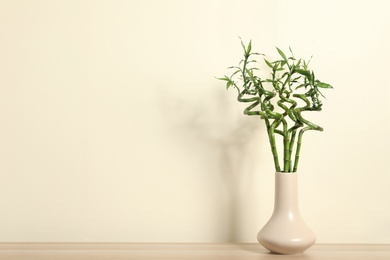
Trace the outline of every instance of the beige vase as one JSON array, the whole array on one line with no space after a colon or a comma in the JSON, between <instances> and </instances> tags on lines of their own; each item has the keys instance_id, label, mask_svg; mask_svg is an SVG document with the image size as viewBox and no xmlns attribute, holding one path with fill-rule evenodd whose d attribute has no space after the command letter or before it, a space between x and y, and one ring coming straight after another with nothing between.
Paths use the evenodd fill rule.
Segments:
<instances>
[{"instance_id":1,"label":"beige vase","mask_svg":"<svg viewBox=\"0 0 390 260\"><path fill-rule=\"evenodd\" d=\"M304 222L300 214L298 204L298 173L291 173L275 172L275 193L274 210L270 219L258 234L257 238L260 244L272 252L279 254L294 254L301 253L314 244L316 239L314 234L308 226Z\"/></svg>"}]
</instances>

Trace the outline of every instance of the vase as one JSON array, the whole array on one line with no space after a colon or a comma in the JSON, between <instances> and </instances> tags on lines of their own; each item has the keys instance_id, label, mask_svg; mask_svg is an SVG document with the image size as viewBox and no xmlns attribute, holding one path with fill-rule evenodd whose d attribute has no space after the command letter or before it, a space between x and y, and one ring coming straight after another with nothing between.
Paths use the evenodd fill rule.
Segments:
<instances>
[{"instance_id":1,"label":"vase","mask_svg":"<svg viewBox=\"0 0 390 260\"><path fill-rule=\"evenodd\" d=\"M293 173L275 172L275 191L274 210L272 216L263 228L259 231L257 238L260 244L262 245L273 253L282 254L294 254L301 253L315 243L316 238L313 232L305 223L300 214L298 203L298 173Z\"/></svg>"}]
</instances>

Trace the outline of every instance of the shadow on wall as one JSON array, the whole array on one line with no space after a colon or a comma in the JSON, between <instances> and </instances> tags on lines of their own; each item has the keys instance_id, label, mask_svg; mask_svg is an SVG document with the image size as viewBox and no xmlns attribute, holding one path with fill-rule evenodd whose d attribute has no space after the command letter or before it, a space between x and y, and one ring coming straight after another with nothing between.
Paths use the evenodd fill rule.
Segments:
<instances>
[{"instance_id":1,"label":"shadow on wall","mask_svg":"<svg viewBox=\"0 0 390 260\"><path fill-rule=\"evenodd\" d=\"M207 147L207 152L198 155L201 156L209 155L213 152L215 155L218 172L225 183L227 191L227 197L222 199L225 204L223 209L217 208L221 219L226 225L224 228L226 232L224 240L228 242L239 242L239 232L241 223L240 218L240 202L243 197L246 187L242 180L249 176L242 176L248 174L254 175L254 162L259 160L257 155L250 150L253 149L253 135L261 131L266 131L265 127L260 121L253 117L250 118L243 114L243 107L237 102L236 97L230 94L237 94L232 91L229 95L225 89L218 86L210 86L211 91L199 98L192 96L190 101L187 97L166 97L163 104L164 114L172 116L169 120L175 129L188 138L194 138L198 141L205 143Z\"/></svg>"}]
</instances>

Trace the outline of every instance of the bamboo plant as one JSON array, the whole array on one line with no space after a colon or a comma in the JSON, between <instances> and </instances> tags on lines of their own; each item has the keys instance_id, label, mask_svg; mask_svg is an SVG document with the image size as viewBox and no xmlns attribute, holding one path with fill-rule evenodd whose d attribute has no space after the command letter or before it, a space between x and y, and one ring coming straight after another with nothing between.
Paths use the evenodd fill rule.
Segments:
<instances>
[{"instance_id":1,"label":"bamboo plant","mask_svg":"<svg viewBox=\"0 0 390 260\"><path fill-rule=\"evenodd\" d=\"M235 88L239 94L237 98L239 102L248 103L248 105L244 110L244 115L254 116L258 116L265 121L274 162L276 172L296 172L298 168L303 134L310 130L323 131L323 128L311 122L303 116L303 112L314 111L321 111L322 107L321 98L325 98L320 90L325 89L332 89L331 85L316 79L313 71L309 69L310 59L308 62L303 59L296 59L291 49L288 57L281 49L276 48L279 55L278 60L272 61L267 60L263 54L255 53L252 52L252 42L246 45L241 40L241 44L244 51L244 57L237 66L228 67L233 70L232 74L218 79L226 81L226 88ZM264 66L270 69L270 75L268 78L260 77L258 71L260 70L259 62L255 57L263 56ZM283 164L281 167L277 147L277 137L281 138L283 146Z\"/></svg>"}]
</instances>

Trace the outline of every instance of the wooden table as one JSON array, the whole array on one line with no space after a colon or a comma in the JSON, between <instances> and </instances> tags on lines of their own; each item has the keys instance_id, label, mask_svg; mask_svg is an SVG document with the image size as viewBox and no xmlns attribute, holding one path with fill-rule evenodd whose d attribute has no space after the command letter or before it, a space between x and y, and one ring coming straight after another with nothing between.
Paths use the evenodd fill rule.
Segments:
<instances>
[{"instance_id":1,"label":"wooden table","mask_svg":"<svg viewBox=\"0 0 390 260\"><path fill-rule=\"evenodd\" d=\"M17 260L21 259L36 260L82 260L86 259L97 260L110 259L114 260L127 259L142 260L169 259L192 260L196 259L221 260L236 260L240 259L244 260L291 259L313 259L317 260L326 259L346 259L361 260L390 259L390 245L348 244L317 244L312 247L303 254L293 255L281 255L271 254L258 244L219 244L177 243L0 243L0 260Z\"/></svg>"}]
</instances>

